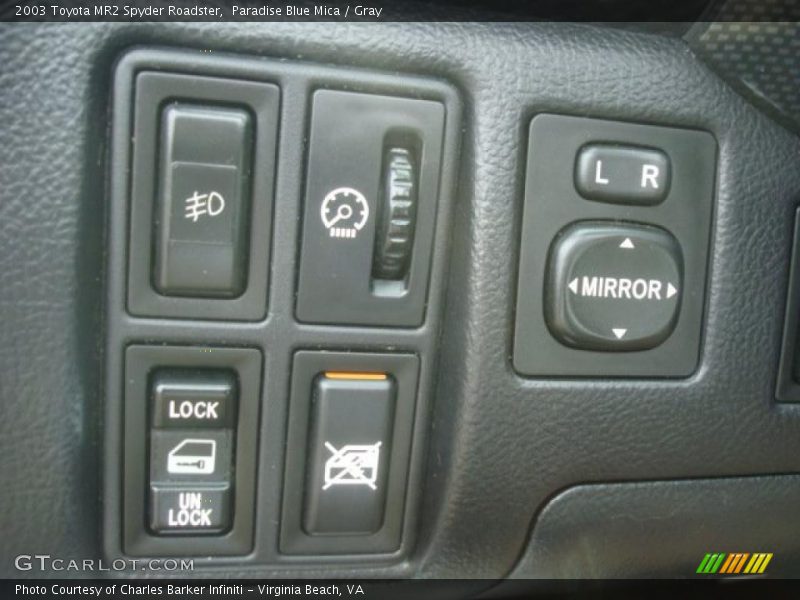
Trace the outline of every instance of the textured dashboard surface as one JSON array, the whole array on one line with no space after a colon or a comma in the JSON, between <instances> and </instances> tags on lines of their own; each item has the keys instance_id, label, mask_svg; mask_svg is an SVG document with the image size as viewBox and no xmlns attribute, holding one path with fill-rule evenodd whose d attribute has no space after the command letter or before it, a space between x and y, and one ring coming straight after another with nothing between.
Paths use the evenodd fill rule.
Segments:
<instances>
[{"instance_id":1,"label":"textured dashboard surface","mask_svg":"<svg viewBox=\"0 0 800 600\"><path fill-rule=\"evenodd\" d=\"M790 5L788 20L778 19L766 22L764 12L781 4L750 0L733 2L729 10L724 9L720 17L732 20L699 25L688 35L698 52L715 70L755 101L769 109L772 114L796 130L800 127L800 3ZM749 22L756 19L763 22Z\"/></svg>"},{"instance_id":2,"label":"textured dashboard surface","mask_svg":"<svg viewBox=\"0 0 800 600\"><path fill-rule=\"evenodd\" d=\"M796 577L800 549L796 541L800 532L800 522L794 517L800 497L800 476L783 476L634 483L583 485L568 489L551 500L540 513L527 550L511 575L512 578L683 578L693 575L706 553L727 552L766 552L774 554L767 571L770 577Z\"/></svg>"},{"instance_id":3,"label":"textured dashboard surface","mask_svg":"<svg viewBox=\"0 0 800 600\"><path fill-rule=\"evenodd\" d=\"M461 184L456 210L448 294L420 539L406 570L425 577L498 577L509 573L524 547L534 515L554 493L575 483L800 472L800 414L795 406L775 406L773 398L794 208L800 197L800 140L757 111L703 66L681 40L568 24L192 24L151 23L138 25L8 25L0 27L0 277L0 400L3 417L0 427L0 529L6 542L0 552L0 574L12 573L15 554L40 552L82 557L99 557L100 367L105 133L110 75L115 57L134 45L158 45L352 65L447 78L461 89L467 106ZM539 111L706 129L716 135L720 154L704 341L699 370L688 380L529 380L512 373L510 358L527 124Z\"/></svg>"}]
</instances>

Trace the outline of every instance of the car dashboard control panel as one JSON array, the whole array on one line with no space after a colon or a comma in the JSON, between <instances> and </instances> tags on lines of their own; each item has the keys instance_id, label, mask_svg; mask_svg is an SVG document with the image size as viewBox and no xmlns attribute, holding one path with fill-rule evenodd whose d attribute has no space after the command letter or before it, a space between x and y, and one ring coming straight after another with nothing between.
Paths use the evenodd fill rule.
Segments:
<instances>
[{"instance_id":1,"label":"car dashboard control panel","mask_svg":"<svg viewBox=\"0 0 800 600\"><path fill-rule=\"evenodd\" d=\"M201 562L315 568L332 564L403 564L417 537L443 314L463 126L459 94L440 80L269 60L141 48L126 54L116 66L113 92L106 382L106 441L104 539L109 556L196 556ZM508 315L510 377L688 377L698 368L715 178L716 140L705 131L540 113L531 119L528 134L515 312Z\"/></svg>"},{"instance_id":2,"label":"car dashboard control panel","mask_svg":"<svg viewBox=\"0 0 800 600\"><path fill-rule=\"evenodd\" d=\"M337 561L398 562L413 545L442 302L448 226L451 215L461 122L459 97L452 87L436 80L291 63L142 48L126 54L116 66L113 100L108 322L105 545L109 556L196 556L199 561L307 565Z\"/></svg>"}]
</instances>

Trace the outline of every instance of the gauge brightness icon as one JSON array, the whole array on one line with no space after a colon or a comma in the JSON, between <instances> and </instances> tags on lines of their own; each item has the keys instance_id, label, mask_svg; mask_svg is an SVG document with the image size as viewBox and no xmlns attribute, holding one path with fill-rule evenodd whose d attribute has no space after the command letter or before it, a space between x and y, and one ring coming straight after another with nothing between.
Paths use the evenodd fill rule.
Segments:
<instances>
[{"instance_id":1,"label":"gauge brightness icon","mask_svg":"<svg viewBox=\"0 0 800 600\"><path fill-rule=\"evenodd\" d=\"M354 239L367 223L370 213L368 204L364 195L356 189L347 187L342 187L330 191L325 197L321 205L320 214L324 226L329 232L330 237L344 239Z\"/></svg>"}]
</instances>

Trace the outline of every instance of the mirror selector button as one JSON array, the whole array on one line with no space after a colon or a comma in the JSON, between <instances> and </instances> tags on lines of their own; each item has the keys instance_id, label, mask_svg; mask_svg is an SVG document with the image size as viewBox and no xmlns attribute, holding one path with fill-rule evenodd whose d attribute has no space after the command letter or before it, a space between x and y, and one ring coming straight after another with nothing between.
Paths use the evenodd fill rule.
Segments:
<instances>
[{"instance_id":1,"label":"mirror selector button","mask_svg":"<svg viewBox=\"0 0 800 600\"><path fill-rule=\"evenodd\" d=\"M660 150L645 148L607 144L590 144L580 148L575 167L575 184L579 193L587 199L613 203L626 204L653 205L659 203L666 197L670 184L670 163L666 154Z\"/></svg>"},{"instance_id":2,"label":"mirror selector button","mask_svg":"<svg viewBox=\"0 0 800 600\"><path fill-rule=\"evenodd\" d=\"M234 297L242 294L246 286L248 201L250 172L251 120L247 111L237 109L199 106L187 104L172 104L165 108L162 115L160 174L161 180L156 215L156 233L154 279L155 288L163 295L204 297Z\"/></svg>"},{"instance_id":3,"label":"mirror selector button","mask_svg":"<svg viewBox=\"0 0 800 600\"><path fill-rule=\"evenodd\" d=\"M367 374L327 373L317 378L313 392L312 421L309 442L303 529L310 535L340 534L365 535L378 531L383 523L386 497L388 458L391 453L391 434L394 421L395 389L394 380L383 374Z\"/></svg>"},{"instance_id":4,"label":"mirror selector button","mask_svg":"<svg viewBox=\"0 0 800 600\"><path fill-rule=\"evenodd\" d=\"M681 251L675 238L664 230L653 226L598 221L575 223L562 231L551 246L545 300L545 315L550 332L564 344L577 348L605 351L629 351L653 348L663 342L672 332L678 317L682 291L682 264Z\"/></svg>"}]
</instances>

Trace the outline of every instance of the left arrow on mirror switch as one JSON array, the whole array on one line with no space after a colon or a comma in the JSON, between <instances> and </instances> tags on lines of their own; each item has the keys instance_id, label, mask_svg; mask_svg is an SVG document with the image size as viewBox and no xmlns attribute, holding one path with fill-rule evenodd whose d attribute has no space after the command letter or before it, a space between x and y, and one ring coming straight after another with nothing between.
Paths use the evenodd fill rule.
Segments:
<instances>
[{"instance_id":1,"label":"left arrow on mirror switch","mask_svg":"<svg viewBox=\"0 0 800 600\"><path fill-rule=\"evenodd\" d=\"M247 222L252 134L250 114L244 110L174 103L163 108L161 123L160 182L155 218L156 238L153 280L155 289L163 295L203 297L235 297L241 295L246 288L247 256Z\"/></svg>"}]
</instances>

